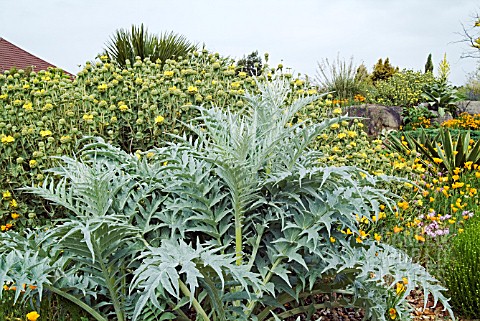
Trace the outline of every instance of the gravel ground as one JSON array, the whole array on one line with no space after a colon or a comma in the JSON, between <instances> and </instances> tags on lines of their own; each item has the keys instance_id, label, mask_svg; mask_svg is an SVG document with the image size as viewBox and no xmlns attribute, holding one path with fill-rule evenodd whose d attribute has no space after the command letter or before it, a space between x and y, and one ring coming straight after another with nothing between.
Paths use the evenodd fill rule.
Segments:
<instances>
[{"instance_id":1,"label":"gravel ground","mask_svg":"<svg viewBox=\"0 0 480 321\"><path fill-rule=\"evenodd\" d=\"M442 311L443 307L439 304L436 308L432 308L433 304L432 298L430 297L425 310L424 308L423 292L418 290L419 291L412 291L412 294L407 298L408 302L415 308L412 314L412 320L417 321L451 321L451 319L446 311ZM307 319L305 314L300 316L300 320L305 321L309 320L336 321L361 321L364 316L364 311L357 309L352 309L335 308L331 309L318 310L310 319ZM318 303L324 302L329 297L321 296L316 296L314 300ZM286 321L296 321L297 316L286 319Z\"/></svg>"}]
</instances>

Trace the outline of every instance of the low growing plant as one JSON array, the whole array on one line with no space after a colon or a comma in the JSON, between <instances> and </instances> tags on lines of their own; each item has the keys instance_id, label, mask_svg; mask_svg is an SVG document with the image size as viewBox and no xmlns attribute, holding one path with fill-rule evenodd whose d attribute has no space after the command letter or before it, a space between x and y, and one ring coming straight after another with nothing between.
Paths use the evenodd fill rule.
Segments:
<instances>
[{"instance_id":1,"label":"low growing plant","mask_svg":"<svg viewBox=\"0 0 480 321\"><path fill-rule=\"evenodd\" d=\"M480 286L480 258L478 254L478 249L480 246L480 225L478 219L475 222L466 228L464 232L456 237L451 244L451 250L448 254L448 262L445 266L444 273L444 281L449 290L452 301L455 308L462 316L476 318L480 313L480 298L478 295L478 290Z\"/></svg>"},{"instance_id":2,"label":"low growing plant","mask_svg":"<svg viewBox=\"0 0 480 321\"><path fill-rule=\"evenodd\" d=\"M459 133L456 140L452 139L452 136L447 128L442 128L433 139L422 131L421 135L416 139L406 133L403 136L404 139L400 139L394 135L390 135L388 143L390 147L400 152L409 154L413 152L418 153L426 158L432 164L436 164L440 170L448 172L450 176L455 175L454 170L458 167L462 168L467 163L480 165L480 140L472 145L469 131Z\"/></svg>"},{"instance_id":3,"label":"low growing plant","mask_svg":"<svg viewBox=\"0 0 480 321\"><path fill-rule=\"evenodd\" d=\"M422 127L422 128L426 127L426 128L430 127L430 119L434 117L434 115L428 108L421 104L420 105L411 107L407 107L402 109L403 124L403 128L407 130L410 129L414 129Z\"/></svg>"},{"instance_id":4,"label":"low growing plant","mask_svg":"<svg viewBox=\"0 0 480 321\"><path fill-rule=\"evenodd\" d=\"M417 286L440 301L451 314L448 303L442 293L445 289L420 266L398 249L367 239L358 226L356 216L372 221L378 216L380 202L393 207L393 195L377 186L386 177L375 177L355 167L325 167L318 161L319 153L306 148L321 131L346 118L338 117L310 126L303 122L288 126L298 111L318 97L306 97L285 105L290 87L283 81L258 85L261 95L247 96L248 108L241 114L212 109L199 108L200 118L192 129L197 138L177 137L179 142L143 153L129 154L98 139L84 146L77 158L61 157L59 167L49 170L50 175L40 187L31 187L25 189L69 210L70 216L47 230L26 231L24 235L11 231L0 235L0 284L15 288L15 298L24 300L34 295L41 299L46 291L62 296L81 307L98 321L115 320L279 320L323 308L339 306L363 308L367 319L380 320L408 318L409 309L406 297ZM332 299L324 303L312 302L314 295L326 293Z\"/></svg>"}]
</instances>

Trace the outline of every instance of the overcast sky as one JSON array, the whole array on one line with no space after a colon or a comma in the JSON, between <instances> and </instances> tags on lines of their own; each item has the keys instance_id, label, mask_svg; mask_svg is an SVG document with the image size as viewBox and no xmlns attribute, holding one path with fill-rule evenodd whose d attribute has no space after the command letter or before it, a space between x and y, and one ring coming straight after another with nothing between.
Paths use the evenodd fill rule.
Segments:
<instances>
[{"instance_id":1,"label":"overcast sky","mask_svg":"<svg viewBox=\"0 0 480 321\"><path fill-rule=\"evenodd\" d=\"M333 59L338 55L347 59L353 56L355 63L364 63L370 72L377 59L388 57L393 65L416 70L423 70L428 54L432 52L435 69L445 52L451 67L451 81L459 85L464 83L466 74L473 71L479 61L474 59L460 59L461 53L468 49L467 44L455 43L462 38L457 34L463 30L461 24L471 25L473 13L480 12L480 2L472 0L261 0L236 1L228 0L137 0L133 1L121 0L0 0L0 36L47 61L75 74L85 62L94 58L102 51L105 43L115 30L143 22L153 34L173 30L200 44L205 43L208 49L237 59L257 49L261 54L269 52L271 64L282 63L296 71L314 76L318 62L324 58Z\"/></svg>"}]
</instances>

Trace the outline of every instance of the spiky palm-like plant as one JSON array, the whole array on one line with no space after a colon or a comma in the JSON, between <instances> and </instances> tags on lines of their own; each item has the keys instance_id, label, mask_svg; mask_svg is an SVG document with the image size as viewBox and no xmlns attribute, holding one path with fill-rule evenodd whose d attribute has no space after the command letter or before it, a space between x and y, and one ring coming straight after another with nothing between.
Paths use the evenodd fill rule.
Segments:
<instances>
[{"instance_id":1,"label":"spiky palm-like plant","mask_svg":"<svg viewBox=\"0 0 480 321\"><path fill-rule=\"evenodd\" d=\"M323 129L344 118L331 119L316 125L288 125L293 116L316 97L305 97L288 106L283 103L289 92L285 81L279 80L268 84L259 84L261 95L248 97L249 107L242 114L199 108L203 125L192 127L196 138L178 137L182 142L138 155L130 155L99 140L89 143L82 149L79 160L61 157L61 166L50 171L61 181L47 180L42 187L33 187L28 190L70 210L72 217L45 232L37 232L23 236L10 232L0 234L0 283L35 285L24 293L23 298L49 289L81 306L99 321L106 321L110 314L117 320L194 320L213 321L236 320L278 320L304 313L310 314L317 309L338 306L365 308L366 318L377 320L407 317L406 295L413 289L420 286L450 309L441 287L426 271L401 252L391 247L364 239L358 228L355 215L372 220L372 215L378 215L380 202L391 204L389 191L375 188L378 178L353 167L325 167L317 161L319 154L307 147ZM331 301L319 303L310 300L315 294L328 293ZM395 289L398 282L403 282L401 292Z\"/></svg>"},{"instance_id":2,"label":"spiky palm-like plant","mask_svg":"<svg viewBox=\"0 0 480 321\"><path fill-rule=\"evenodd\" d=\"M106 45L105 53L110 59L121 67L126 67L128 61L133 64L138 56L142 60L148 58L155 63L158 59L162 64L168 59L181 56L185 57L190 52L196 49L196 45L192 44L186 37L173 32L160 34L160 36L150 34L147 29L142 24L139 26L132 25L131 30L123 29L116 30Z\"/></svg>"}]
</instances>

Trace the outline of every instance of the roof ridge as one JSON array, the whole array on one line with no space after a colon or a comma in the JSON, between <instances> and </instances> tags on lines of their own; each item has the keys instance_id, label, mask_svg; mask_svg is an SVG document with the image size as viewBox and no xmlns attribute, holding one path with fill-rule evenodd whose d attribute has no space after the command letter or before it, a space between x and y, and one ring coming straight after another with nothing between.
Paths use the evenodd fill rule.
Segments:
<instances>
[{"instance_id":1,"label":"roof ridge","mask_svg":"<svg viewBox=\"0 0 480 321\"><path fill-rule=\"evenodd\" d=\"M38 70L45 70L50 67L57 68L62 70L69 75L73 76L74 75L66 71L62 68L56 66L42 58L39 57L29 52L15 44L0 36L0 72L7 70L13 67L20 69L25 69L29 67L33 67Z\"/></svg>"}]
</instances>

